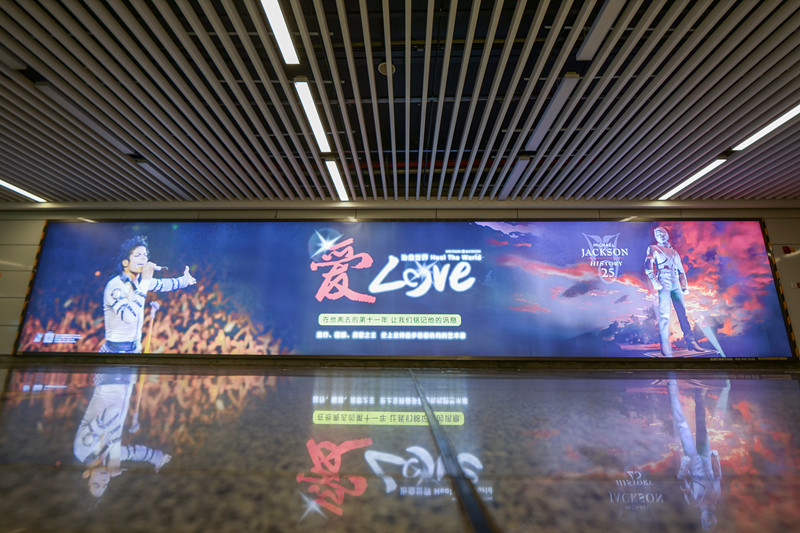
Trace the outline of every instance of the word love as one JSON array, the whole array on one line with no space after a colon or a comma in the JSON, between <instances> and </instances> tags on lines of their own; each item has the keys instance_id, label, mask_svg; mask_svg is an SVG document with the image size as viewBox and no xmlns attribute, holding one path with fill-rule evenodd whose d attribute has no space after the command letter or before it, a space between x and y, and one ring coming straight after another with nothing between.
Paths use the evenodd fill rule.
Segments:
<instances>
[{"instance_id":1,"label":"word love","mask_svg":"<svg viewBox=\"0 0 800 533\"><path fill-rule=\"evenodd\" d=\"M450 288L456 292L463 292L471 288L475 282L475 278L470 276L471 268L470 264L465 261L457 262L454 267L451 263L421 265L417 263L417 267L404 269L398 280L386 281L401 261L395 255L389 255L387 263L370 284L368 288L370 293L374 294L410 288L406 293L407 296L415 298L421 297L428 293L432 287L439 292L443 292L449 284Z\"/></svg>"}]
</instances>

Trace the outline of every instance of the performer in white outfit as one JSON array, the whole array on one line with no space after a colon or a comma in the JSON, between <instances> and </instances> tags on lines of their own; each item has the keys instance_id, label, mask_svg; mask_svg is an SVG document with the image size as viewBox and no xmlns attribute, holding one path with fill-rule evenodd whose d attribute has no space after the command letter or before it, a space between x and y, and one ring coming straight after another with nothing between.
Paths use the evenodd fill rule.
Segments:
<instances>
[{"instance_id":1,"label":"performer in white outfit","mask_svg":"<svg viewBox=\"0 0 800 533\"><path fill-rule=\"evenodd\" d=\"M123 430L129 409L133 388L138 376L133 372L99 373L94 376L95 389L74 439L74 456L86 466L82 477L87 480L89 492L98 499L105 493L112 478L121 475L125 470L122 466L122 462L150 463L158 473L161 468L171 460L171 456L161 450L138 444L122 444Z\"/></svg>"},{"instance_id":2,"label":"performer in white outfit","mask_svg":"<svg viewBox=\"0 0 800 533\"><path fill-rule=\"evenodd\" d=\"M669 340L669 324L671 305L675 308L687 350L705 351L695 340L686 312L683 295L689 292L687 279L680 255L672 246L669 240L669 235L666 229L658 226L654 231L654 236L657 242L648 247L645 263L645 272L658 294L658 304L657 315L661 349L662 356L672 357L672 350Z\"/></svg>"},{"instance_id":3,"label":"performer in white outfit","mask_svg":"<svg viewBox=\"0 0 800 533\"><path fill-rule=\"evenodd\" d=\"M154 272L163 268L149 261L149 256L146 237L138 236L123 243L118 267L121 272L109 281L104 289L103 302L105 329L105 342L98 351L102 353L140 353L142 349L141 341L145 310L145 302L148 291L166 292L184 288L197 283L186 266L183 275L177 278L154 279Z\"/></svg>"}]
</instances>

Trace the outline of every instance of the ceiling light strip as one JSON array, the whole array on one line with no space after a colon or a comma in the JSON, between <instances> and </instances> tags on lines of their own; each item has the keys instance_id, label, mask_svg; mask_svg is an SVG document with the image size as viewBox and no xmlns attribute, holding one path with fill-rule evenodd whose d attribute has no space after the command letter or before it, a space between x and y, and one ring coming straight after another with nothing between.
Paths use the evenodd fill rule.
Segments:
<instances>
[{"instance_id":1,"label":"ceiling light strip","mask_svg":"<svg viewBox=\"0 0 800 533\"><path fill-rule=\"evenodd\" d=\"M733 139L740 139L743 134L737 133L732 136L730 132L754 131L752 124L762 125L765 117L774 116L775 102L780 102L778 109L786 109L786 98L791 98L790 102L797 100L797 92L800 88L800 80L780 66L792 66L800 59L800 49L797 49L778 63L764 60L759 63L758 67L747 72L747 76L753 83L731 100L725 97L717 97L713 102L707 99L701 112L693 119L691 123L703 124L707 132L699 138L695 138L696 132L684 133L675 124L662 135L671 139L675 146L685 146L692 143L695 149L705 152L718 150L720 146L729 145ZM649 174L665 176L686 175L687 168L694 168L695 160L685 163L688 156L685 151L673 148L658 160L658 166L650 167ZM617 190L628 190L637 196L659 194L663 188L661 184L651 181L646 188L640 187L639 191L621 188ZM702 186L694 188L693 194L706 196L707 183ZM729 171L723 180L710 181L724 181L725 188L730 185ZM741 111L747 105L748 113L743 115ZM774 139L773 143L780 141L785 135ZM617 193L610 188L612 197Z\"/></svg>"},{"instance_id":2,"label":"ceiling light strip","mask_svg":"<svg viewBox=\"0 0 800 533\"><path fill-rule=\"evenodd\" d=\"M705 167L681 183L659 198L659 200L667 200L674 196L681 191L715 169L722 164L726 162L726 159L719 158Z\"/></svg>"},{"instance_id":3,"label":"ceiling light strip","mask_svg":"<svg viewBox=\"0 0 800 533\"><path fill-rule=\"evenodd\" d=\"M712 195L717 195L721 198L738 196L751 192L750 188L755 185L759 187L766 185L769 181L771 176L792 167L794 163L800 161L800 147L796 146L797 135L800 135L800 128L795 127L784 135L779 142L771 143L769 151L760 151L752 154L745 158L736 158L734 168L726 172L725 176L707 180L693 191L695 195L699 194L708 197ZM781 154L781 158L776 158L774 154Z\"/></svg>"},{"instance_id":4,"label":"ceiling light strip","mask_svg":"<svg viewBox=\"0 0 800 533\"><path fill-rule=\"evenodd\" d=\"M345 202L349 200L338 166L334 160L326 160L325 164L331 176L335 189L340 201Z\"/></svg>"},{"instance_id":5,"label":"ceiling light strip","mask_svg":"<svg viewBox=\"0 0 800 533\"><path fill-rule=\"evenodd\" d=\"M577 73L572 72L568 72L561 81L555 93L543 115L525 146L525 151L535 151L539 146L547 132L548 132L571 95L581 78Z\"/></svg>"},{"instance_id":6,"label":"ceiling light strip","mask_svg":"<svg viewBox=\"0 0 800 533\"><path fill-rule=\"evenodd\" d=\"M800 104L783 115L760 130L732 149L735 152L743 150L800 114ZM659 198L659 200L666 200L672 197L726 161L726 159L719 158L688 179Z\"/></svg>"},{"instance_id":7,"label":"ceiling light strip","mask_svg":"<svg viewBox=\"0 0 800 533\"><path fill-rule=\"evenodd\" d=\"M576 55L577 61L591 61L603 42L605 37L614 21L615 21L625 4L625 0L606 0Z\"/></svg>"},{"instance_id":8,"label":"ceiling light strip","mask_svg":"<svg viewBox=\"0 0 800 533\"><path fill-rule=\"evenodd\" d=\"M135 174L130 171L130 167L117 161L106 161L105 151L114 147L104 145L99 139L86 140L86 126L58 105L40 93L37 84L33 86L25 83L22 76L0 65L0 86L12 90L8 100L16 111L12 113L8 107L5 112L10 121L7 126L13 126L11 135L16 139L26 136L25 142L30 143L32 139L41 139L41 147L31 150L45 150L54 161L56 177L65 169L64 162L68 159L74 162L76 154L85 154L76 165L78 174L82 175L91 172L90 168L98 170L92 177L109 186L113 181L104 177L111 175L134 178ZM58 139L66 144L66 156L56 155L52 135L56 135ZM43 161L37 154L24 156L29 162L37 161L37 165ZM51 133L46 135L36 134L49 129ZM55 183L64 183L63 177L55 179ZM58 124L52 123L53 117L58 117ZM12 114L17 115L17 122L10 118ZM22 128L14 126L14 123L22 123ZM51 192L51 188L44 188Z\"/></svg>"},{"instance_id":9,"label":"ceiling light strip","mask_svg":"<svg viewBox=\"0 0 800 533\"><path fill-rule=\"evenodd\" d=\"M272 29L276 41L286 64L295 65L300 63L290 35L289 29L279 3L278 0L261 0L262 6Z\"/></svg>"},{"instance_id":10,"label":"ceiling light strip","mask_svg":"<svg viewBox=\"0 0 800 533\"><path fill-rule=\"evenodd\" d=\"M327 138L326 131L322 124L321 118L319 114L308 82L302 79L294 80L294 84L303 108L319 148L321 152L326 153L331 151Z\"/></svg>"},{"instance_id":11,"label":"ceiling light strip","mask_svg":"<svg viewBox=\"0 0 800 533\"><path fill-rule=\"evenodd\" d=\"M740 96L749 90L755 84L762 83L761 77L770 74L770 68L796 49L781 43L791 35L791 31L777 25L778 21L785 19L788 12L776 20L775 16L758 27L758 38L748 37L735 52L716 67L715 73L724 77L704 79L691 93L677 99L671 99L664 105L677 111L657 119L659 127L651 131L638 141L640 147L646 147L645 151L632 156L633 149L615 164L602 171L609 175L599 184L589 191L589 198L598 193L614 197L624 190L629 197L649 196L661 189L661 184L652 180L650 176L667 176L684 175L684 172L672 172L667 169L677 166L692 168L696 163L693 158L682 156L683 150L672 150L672 154L662 152L666 138L677 147L693 144L696 152L707 151L701 147L707 144L708 150L717 151L720 145L711 140L712 135L707 134L698 139L693 128L686 128L684 124L703 124L708 131L736 131L741 129L722 129L712 127L734 110L746 104L750 107L749 116L758 116L753 107L753 102L736 104ZM794 30L800 22L800 14L796 14L791 25ZM748 114L733 111L742 121L749 120ZM755 93L754 103L759 98L769 99L764 95ZM770 84L768 91L775 91L778 84ZM614 186L608 185L612 178L618 183ZM797 59L786 64L795 64ZM689 158L689 165L683 164ZM636 174L639 178L633 183Z\"/></svg>"},{"instance_id":12,"label":"ceiling light strip","mask_svg":"<svg viewBox=\"0 0 800 533\"><path fill-rule=\"evenodd\" d=\"M360 191L362 199L367 200L367 187L365 186L358 146L354 136L355 129L351 126L351 122L347 110L346 99L343 89L344 84L340 76L335 59L335 55L323 9L320 0L314 0L314 7L317 14L316 18L320 28L320 36L325 52L325 57L336 97L335 103L338 103L338 114L344 126L344 134L348 143L340 150L338 149L340 141L335 126L331 132L340 154L339 159L346 162L346 154L341 151L349 152L358 183L357 191ZM323 104L330 124L336 124L331 110L329 113L330 104L326 104L327 97L323 85L320 89ZM324 79L319 71L316 60L313 54L308 57L316 79ZM350 188L350 192L354 192L349 165L344 165L345 175ZM313 48L310 39L310 35L307 29L302 32L304 40L308 37L310 42L305 45L307 49ZM298 23L302 20L298 17Z\"/></svg>"},{"instance_id":13,"label":"ceiling light strip","mask_svg":"<svg viewBox=\"0 0 800 533\"><path fill-rule=\"evenodd\" d=\"M740 151L745 149L784 124L800 114L800 105L798 105L747 139L738 145L732 148L733 151Z\"/></svg>"},{"instance_id":14,"label":"ceiling light strip","mask_svg":"<svg viewBox=\"0 0 800 533\"><path fill-rule=\"evenodd\" d=\"M247 128L246 121L222 88L213 71L193 39L178 20L176 14L169 9L158 5L156 9L163 8L161 15L167 26L160 24L155 13L139 5L137 16L141 17L152 31L157 40L154 44L166 51L168 56L173 59L180 75L167 67L161 65L196 109L203 114L208 123L225 144L231 154L240 159L243 168L249 168L259 176L265 176L260 169L265 165L274 176L291 176L291 171L287 163L281 158L274 161L266 155L266 151L257 143L253 142L253 136ZM130 13L121 14L118 9L117 13L125 22L134 16ZM166 28L171 28L178 40L173 42ZM303 198L303 192L295 186L293 194ZM156 58L161 55L150 48L148 52ZM184 46L185 52L179 51L178 42ZM269 147L273 141L266 138L265 142ZM230 116L223 110L223 106L230 111ZM231 137L224 136L219 132L227 132ZM264 153L263 159L255 152ZM205 106L209 109L205 111L199 109ZM200 106L199 100L205 104ZM292 166L297 164L292 160Z\"/></svg>"},{"instance_id":15,"label":"ceiling light strip","mask_svg":"<svg viewBox=\"0 0 800 533\"><path fill-rule=\"evenodd\" d=\"M637 51L632 62L618 75L620 79L634 78L629 86L612 85L603 97L597 109L592 111L592 116L602 120L582 121L580 129L564 150L573 156L556 160L547 172L559 172L562 176L561 183L554 192L547 191L547 196L573 198L598 182L600 176L585 185L603 167L603 163L617 153L630 136L648 127L648 121L671 93L662 94L663 86L649 82L657 71L660 77L668 73L676 87L684 83L699 66L700 62L695 60L696 50L705 50L700 58L707 58L725 34L729 33L744 16L724 18L730 10L728 4L720 5L707 14L710 3L697 2L685 17L680 18L675 31L667 38L668 45L656 50L649 47L664 36L653 32L645 42L649 45ZM684 9L682 4L675 4L667 14L681 13ZM644 18L654 9L653 21L661 7L654 2ZM661 20L671 20L673 25L677 20L673 15ZM535 183L539 176L534 176L531 182ZM530 199L539 198L534 193ZM627 151L622 150L620 159Z\"/></svg>"},{"instance_id":16,"label":"ceiling light strip","mask_svg":"<svg viewBox=\"0 0 800 533\"><path fill-rule=\"evenodd\" d=\"M90 199L103 200L101 192L109 186L114 189L109 175L135 176L127 171L102 163L102 155L97 155L94 145L84 140L85 128L81 129L75 125L75 121L66 121L57 124L52 121L53 116L60 116L59 112L31 86L22 85L27 94L13 93L6 99L0 97L0 114L6 119L0 126L0 138L4 138L14 148L0 142L0 153L11 159L18 159L19 168L15 171L7 171L8 175L15 176L19 181L30 185L31 181L21 177L34 175L38 178L46 173L49 177L45 180L34 179L40 190L46 190L52 195L62 192L69 176L83 186L88 185ZM25 99L34 96L35 104ZM18 87L11 85L12 90L17 91Z\"/></svg>"},{"instance_id":17,"label":"ceiling light strip","mask_svg":"<svg viewBox=\"0 0 800 533\"><path fill-rule=\"evenodd\" d=\"M171 169L180 180L175 179L167 185L174 194L174 198L188 200L194 197L196 192L186 171L163 150L161 143L157 144L146 135L136 140L127 131L137 129L141 124L134 125L128 121L134 119L118 112L123 106L119 104L115 106L107 102L106 98L113 100L107 92L96 93L78 76L52 55L46 45L38 42L34 38L17 29L18 25L2 13L0 13L0 27L7 28L20 35L20 41L8 43L14 53L47 79L51 80L58 79L62 81L57 88L82 108L93 115L106 114L110 120L105 124L124 141L140 152L150 151L156 154L163 163ZM101 90L95 86L95 91Z\"/></svg>"},{"instance_id":18,"label":"ceiling light strip","mask_svg":"<svg viewBox=\"0 0 800 533\"><path fill-rule=\"evenodd\" d=\"M322 42L325 54L323 58L318 59L315 54L307 54L307 60L311 69L327 123L332 125L329 133L333 141L332 149L338 154L338 160L343 162L343 178L352 196L353 194L353 177L347 161L347 156L345 150L350 149L356 162L354 166L363 189L363 180L357 156L352 150L352 141L350 146L344 145L339 133L331 104L336 101L330 99L322 80L330 80L335 89L336 97L341 102L345 100L340 96L341 84L336 66L330 51L330 38L326 41L323 37ZM294 14L294 18L301 37L302 43L306 50L315 49L314 39L308 29L299 0L292 0L291 5ZM331 69L327 76L323 75L319 67L320 60L326 62L324 57L329 57L328 65ZM324 17L317 17L317 21L320 25L320 36L329 35ZM345 125L348 139L353 139L346 113L340 113L339 116ZM347 107L342 104L341 109Z\"/></svg>"},{"instance_id":19,"label":"ceiling light strip","mask_svg":"<svg viewBox=\"0 0 800 533\"><path fill-rule=\"evenodd\" d=\"M284 148L286 156L298 154L307 171L307 175L300 174L301 179L311 180L314 189L306 189L310 196L316 199L316 192L322 189L317 177L322 163L317 159L317 167L313 166L305 154L305 146L293 128L287 129L288 137L297 152L293 152L285 135L272 135L273 132L281 131L282 126L293 123L284 106L270 106L267 102L277 102L278 92L275 84L261 59L262 55L255 47L260 39L271 65L279 64L281 60L269 39L262 38L266 33L261 17L251 14L256 26L256 34L252 36L242 19L237 9L228 1L224 7L227 13L221 13L207 2L200 2L204 12L234 67L232 71L227 61L219 66L220 71L239 80L235 82L238 86L232 89L252 124L262 136L262 144L272 137ZM291 81L283 74L283 70L279 68L274 70L278 77L278 81L285 94L293 92ZM289 103L294 117L302 113L295 99L290 98ZM229 32L223 20L224 14L233 25L234 32ZM256 71L257 76L253 77L247 65L247 57ZM234 44L233 35L238 35L240 45ZM271 149L268 157L274 157L275 152ZM240 46L244 46L245 54L241 52ZM278 113L278 118L273 116L272 111ZM265 89L269 98L263 97ZM265 128L265 120L269 128ZM241 85L247 89L246 93Z\"/></svg>"},{"instance_id":20,"label":"ceiling light strip","mask_svg":"<svg viewBox=\"0 0 800 533\"><path fill-rule=\"evenodd\" d=\"M1 186L16 193L35 201L36 202L43 203L47 202L47 200L16 186L1 179L0 180L0 186Z\"/></svg>"},{"instance_id":21,"label":"ceiling light strip","mask_svg":"<svg viewBox=\"0 0 800 533\"><path fill-rule=\"evenodd\" d=\"M510 173L504 185L497 198L499 200L506 200L522 175L530 161L530 157L524 156L518 159Z\"/></svg>"}]
</instances>

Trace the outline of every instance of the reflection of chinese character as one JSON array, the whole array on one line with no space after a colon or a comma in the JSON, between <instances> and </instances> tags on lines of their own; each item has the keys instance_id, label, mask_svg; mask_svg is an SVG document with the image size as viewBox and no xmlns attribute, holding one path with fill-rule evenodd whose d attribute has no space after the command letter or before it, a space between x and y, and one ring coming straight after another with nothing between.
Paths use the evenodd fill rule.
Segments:
<instances>
[{"instance_id":1,"label":"reflection of chinese character","mask_svg":"<svg viewBox=\"0 0 800 533\"><path fill-rule=\"evenodd\" d=\"M332 267L329 271L323 274L324 280L315 297L319 302L326 298L335 300L344 296L353 301L369 303L375 303L376 297L355 292L349 288L349 279L346 272L350 266L351 261L358 260L358 263L352 264L353 268L359 269L368 268L372 265L373 261L370 255L366 253L354 254L352 244L353 238L341 242L329 248L329 253L323 254L322 259L326 262L311 262L310 269L315 272L319 267Z\"/></svg>"},{"instance_id":2,"label":"reflection of chinese character","mask_svg":"<svg viewBox=\"0 0 800 533\"><path fill-rule=\"evenodd\" d=\"M343 478L351 485L351 489L343 485L338 474L341 464L342 455L347 452L372 445L372 438L344 441L341 445L336 445L328 441L324 441L318 444L311 438L306 445L314 465L310 471L321 477L306 476L301 473L296 478L298 483L307 482L312 484L307 491L319 495L315 502L340 516L342 515L341 505L346 494L358 496L364 493L367 487L367 479L362 476L348 475Z\"/></svg>"}]
</instances>

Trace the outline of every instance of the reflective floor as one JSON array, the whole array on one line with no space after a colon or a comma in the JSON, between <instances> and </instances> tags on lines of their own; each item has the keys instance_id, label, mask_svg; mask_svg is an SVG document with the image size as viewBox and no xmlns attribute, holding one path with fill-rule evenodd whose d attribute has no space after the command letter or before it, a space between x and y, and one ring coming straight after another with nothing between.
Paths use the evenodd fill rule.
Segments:
<instances>
[{"instance_id":1,"label":"reflective floor","mask_svg":"<svg viewBox=\"0 0 800 533\"><path fill-rule=\"evenodd\" d=\"M175 531L485 531L790 531L800 522L800 391L796 375L631 372L531 372L414 370L168 369L121 367L36 368L0 370L4 380L0 416L0 532Z\"/></svg>"}]
</instances>

